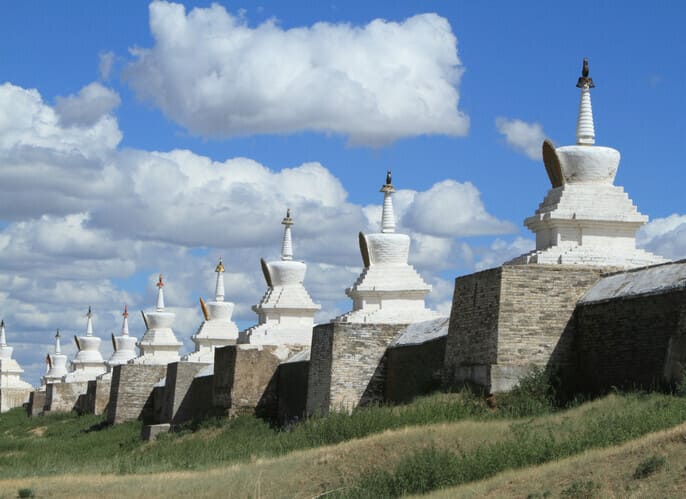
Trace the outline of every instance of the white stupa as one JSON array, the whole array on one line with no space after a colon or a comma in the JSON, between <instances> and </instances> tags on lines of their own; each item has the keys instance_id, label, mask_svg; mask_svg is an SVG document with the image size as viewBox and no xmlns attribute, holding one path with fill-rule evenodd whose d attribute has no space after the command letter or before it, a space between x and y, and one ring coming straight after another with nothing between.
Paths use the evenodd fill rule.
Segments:
<instances>
[{"instance_id":1,"label":"white stupa","mask_svg":"<svg viewBox=\"0 0 686 499\"><path fill-rule=\"evenodd\" d=\"M360 232L359 237L360 248L365 268L351 288L346 289L346 293L353 301L353 310L335 319L338 322L365 323L410 323L438 318L439 314L425 307L424 298L432 289L408 262L410 243L410 237L405 234L395 233L395 219L392 199L392 195L395 191L391 181L391 173L389 169L386 179L386 184L380 189L384 194L381 225L381 232L366 235Z\"/></svg>"},{"instance_id":2,"label":"white stupa","mask_svg":"<svg viewBox=\"0 0 686 499\"><path fill-rule=\"evenodd\" d=\"M6 339L5 324L3 319L0 323L0 389L33 389L30 384L20 379L20 375L24 372L16 360L12 358L13 348L7 345Z\"/></svg>"},{"instance_id":3,"label":"white stupa","mask_svg":"<svg viewBox=\"0 0 686 499\"><path fill-rule=\"evenodd\" d=\"M129 335L128 320L128 312L126 304L122 313L123 319L121 333L118 337L112 334L113 353L107 362L108 371L111 371L112 367L116 365L125 364L130 360L138 356L135 349L137 340L135 337Z\"/></svg>"},{"instance_id":4,"label":"white stupa","mask_svg":"<svg viewBox=\"0 0 686 499\"><path fill-rule=\"evenodd\" d=\"M234 303L225 301L224 276L225 270L221 258L214 271L217 272L214 301L205 302L200 298L201 308L205 319L196 333L191 338L195 345L195 351L185 356L184 360L195 362L214 362L214 352L215 348L237 343L238 329L232 318Z\"/></svg>"},{"instance_id":5,"label":"white stupa","mask_svg":"<svg viewBox=\"0 0 686 499\"><path fill-rule=\"evenodd\" d=\"M141 352L140 356L135 358L131 362L137 364L142 364L165 365L171 362L175 362L180 360L179 351L183 344L176 339L172 327L175 317L174 313L164 311L165 308L163 290L164 284L161 273L157 284L158 290L156 311L142 314L147 328L145 334L137 344Z\"/></svg>"},{"instance_id":6,"label":"white stupa","mask_svg":"<svg viewBox=\"0 0 686 499\"><path fill-rule=\"evenodd\" d=\"M72 370L65 376L64 381L66 382L89 381L106 372L106 367L105 362L99 350L101 342L100 338L93 335L93 325L91 308L89 307L87 314L87 324L85 336L76 336L74 337L77 348L77 354L71 362Z\"/></svg>"},{"instance_id":7,"label":"white stupa","mask_svg":"<svg viewBox=\"0 0 686 499\"><path fill-rule=\"evenodd\" d=\"M55 336L55 348L53 354L48 354L46 359L48 363L48 370L42 378L41 382L44 385L51 383L57 383L62 382L64 377L67 373L67 356L61 353L60 333L58 329Z\"/></svg>"},{"instance_id":8,"label":"white stupa","mask_svg":"<svg viewBox=\"0 0 686 499\"><path fill-rule=\"evenodd\" d=\"M268 288L259 304L252 307L259 317L258 324L240 333L238 342L262 345L294 345L310 346L315 313L322 307L313 302L303 284L307 267L304 262L293 261L293 252L291 227L294 223L288 209L286 215L281 224L285 226L280 260L268 262L261 260L262 269Z\"/></svg>"},{"instance_id":9,"label":"white stupa","mask_svg":"<svg viewBox=\"0 0 686 499\"><path fill-rule=\"evenodd\" d=\"M543 159L552 187L533 216L526 219L524 223L536 236L536 249L507 263L510 264L540 263L545 264L571 264L609 266L629 268L665 262L663 258L636 248L635 234L638 229L648 221L648 217L640 213L621 187L613 185L620 159L620 151L607 147L595 146L595 133L590 93L590 89L595 86L589 75L588 60L584 59L582 74L577 83L581 93L576 133L577 141L576 145L555 148L547 139L543 145Z\"/></svg>"}]
</instances>

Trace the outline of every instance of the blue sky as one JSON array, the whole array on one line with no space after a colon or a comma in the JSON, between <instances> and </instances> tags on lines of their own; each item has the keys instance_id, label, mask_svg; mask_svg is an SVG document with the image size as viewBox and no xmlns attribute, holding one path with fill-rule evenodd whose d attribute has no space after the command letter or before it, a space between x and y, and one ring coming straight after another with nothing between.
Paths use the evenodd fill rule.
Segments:
<instances>
[{"instance_id":1,"label":"blue sky","mask_svg":"<svg viewBox=\"0 0 686 499\"><path fill-rule=\"evenodd\" d=\"M686 140L686 71L678 50L685 46L682 4L633 2L558 3L544 2L217 2L185 2L185 12L171 4L115 1L69 2L5 2L0 19L0 84L4 83L0 111L0 309L8 324L8 337L31 382L37 382L55 327L72 334L84 332L86 308L93 304L96 333L104 338L120 327L119 310L125 301L131 309L152 307L156 273L168 275L167 304L177 311L176 335L187 343L201 319L196 297L210 295L217 256L228 262L227 298L236 302L235 320L244 328L257 319L249 308L264 292L258 259L277 257L286 205L294 209L295 254L310 264L305 284L322 307L321 321L350 308L343 291L360 271L356 232L376 230L381 185L387 167L393 169L400 229L413 235L413 263L434 288L429 304L447 311L454 276L497 264L534 246L531 236L522 225L550 188L537 149L543 136L560 145L573 144L578 95L575 85L583 56L590 59L597 144L618 148L623 155L616 181L652 221L639 235L639 244L670 258L686 257L686 219L681 184ZM509 138L502 131L515 119L522 122ZM144 333L138 317L132 318L132 335ZM291 77L305 59L312 65L297 78Z\"/></svg>"}]
</instances>

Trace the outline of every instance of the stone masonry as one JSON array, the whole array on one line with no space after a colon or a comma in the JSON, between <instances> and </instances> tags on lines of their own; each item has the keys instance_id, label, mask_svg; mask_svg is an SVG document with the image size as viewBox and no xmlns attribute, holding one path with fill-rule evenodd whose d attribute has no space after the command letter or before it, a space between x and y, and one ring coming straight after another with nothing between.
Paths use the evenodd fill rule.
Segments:
<instances>
[{"instance_id":1,"label":"stone masonry","mask_svg":"<svg viewBox=\"0 0 686 499\"><path fill-rule=\"evenodd\" d=\"M152 419L153 407L152 393L154 385L166 375L166 365L124 364L114 366L112 372L112 380L107 420L111 425L138 419L145 421Z\"/></svg>"},{"instance_id":2,"label":"stone masonry","mask_svg":"<svg viewBox=\"0 0 686 499\"><path fill-rule=\"evenodd\" d=\"M51 383L47 384L45 402L44 413L68 412L78 409L86 395L88 386L88 381L78 381L80 382L60 383Z\"/></svg>"},{"instance_id":3,"label":"stone masonry","mask_svg":"<svg viewBox=\"0 0 686 499\"><path fill-rule=\"evenodd\" d=\"M106 413L110 397L111 387L111 378L107 377L88 381L88 386L85 404L84 412L98 415Z\"/></svg>"},{"instance_id":4,"label":"stone masonry","mask_svg":"<svg viewBox=\"0 0 686 499\"><path fill-rule=\"evenodd\" d=\"M330 411L348 410L384 400L385 367L386 351L389 345L408 324L382 324L342 323L334 322L314 327L308 377L307 414L326 414Z\"/></svg>"},{"instance_id":5,"label":"stone masonry","mask_svg":"<svg viewBox=\"0 0 686 499\"><path fill-rule=\"evenodd\" d=\"M534 365L544 366L553 364L565 370L572 364L571 345L573 334L572 317L576 303L583 293L597 281L605 269L594 267L530 264L526 265L508 265L457 278L456 282L444 363L444 383L448 386L458 386L466 383L480 386L493 393L510 390Z\"/></svg>"},{"instance_id":6,"label":"stone masonry","mask_svg":"<svg viewBox=\"0 0 686 499\"><path fill-rule=\"evenodd\" d=\"M196 409L199 405L196 401L196 385L203 381L196 381L195 377L202 369L211 364L200 362L179 361L168 364L165 385L163 392L163 401L159 423L164 423L177 424L185 421L192 420L194 416L199 415Z\"/></svg>"}]
</instances>

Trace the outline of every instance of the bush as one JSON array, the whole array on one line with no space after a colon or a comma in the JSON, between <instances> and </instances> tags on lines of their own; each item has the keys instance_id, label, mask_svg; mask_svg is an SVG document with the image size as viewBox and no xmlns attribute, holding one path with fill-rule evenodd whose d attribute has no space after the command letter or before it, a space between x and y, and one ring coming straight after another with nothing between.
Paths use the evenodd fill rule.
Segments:
<instances>
[{"instance_id":1,"label":"bush","mask_svg":"<svg viewBox=\"0 0 686 499\"><path fill-rule=\"evenodd\" d=\"M509 392L497 395L497 405L500 412L509 417L528 417L541 415L549 413L559 408L557 397L558 376L551 370L535 365L528 374L520 380L518 384Z\"/></svg>"},{"instance_id":2,"label":"bush","mask_svg":"<svg viewBox=\"0 0 686 499\"><path fill-rule=\"evenodd\" d=\"M655 473L663 468L666 463L666 458L663 456L652 455L641 462L637 467L634 472L633 477L635 479L642 479L647 477Z\"/></svg>"},{"instance_id":3,"label":"bush","mask_svg":"<svg viewBox=\"0 0 686 499\"><path fill-rule=\"evenodd\" d=\"M18 497L23 498L31 498L35 497L35 495L32 489L30 488L20 488L18 491Z\"/></svg>"}]
</instances>

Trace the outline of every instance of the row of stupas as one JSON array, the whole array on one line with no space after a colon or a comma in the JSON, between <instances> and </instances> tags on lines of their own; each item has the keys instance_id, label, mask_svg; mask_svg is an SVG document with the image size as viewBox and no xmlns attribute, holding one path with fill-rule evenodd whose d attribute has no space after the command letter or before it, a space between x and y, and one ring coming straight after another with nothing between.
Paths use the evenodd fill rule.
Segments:
<instances>
[{"instance_id":1,"label":"row of stupas","mask_svg":"<svg viewBox=\"0 0 686 499\"><path fill-rule=\"evenodd\" d=\"M547 139L543 145L544 164L552 187L533 216L526 219L525 224L536 236L536 249L510 261L505 265L534 264L594 265L601 267L630 268L665 262L663 258L636 248L636 231L648 220L637 209L622 188L613 184L621 155L613 148L596 146L590 91L595 85L589 74L588 63L586 59L577 86L581 91L576 132L576 145L555 148ZM215 269L217 275L214 300L200 302L204 320L192 338L196 350L182 358L187 361L214 362L214 348L234 344L310 346L315 313L321 308L311 298L303 284L307 267L305 263L293 260L292 227L294 222L289 210L283 220L284 230L280 260L261 263L267 289L259 303L253 307L259 323L240 332L232 319L234 304L225 300L224 267L221 258ZM365 323L398 324L419 322L436 318L438 314L425 306L425 297L432 289L409 263L410 236L396 233L392 196L395 191L389 171L381 191L384 195L380 233L359 234L359 242L364 268L357 280L345 292L352 300L352 310L331 320L340 323ZM93 335L92 316L89 310L85 335L75 337L78 351L68 370L66 357L61 352L59 331L55 339L55 351L48 356L48 368L42 383L68 382L107 376L113 365L124 363L164 365L179 360L182 344L176 337L172 328L175 315L165 310L162 275L159 277L156 310L142 314L147 328L140 342L129 335L126 309L121 334L113 338L114 353L106 363L99 352L100 340ZM0 342L0 374L4 383L18 383L21 368L11 358L11 348L6 346L3 327ZM135 354L135 345L140 349L140 355Z\"/></svg>"}]
</instances>

